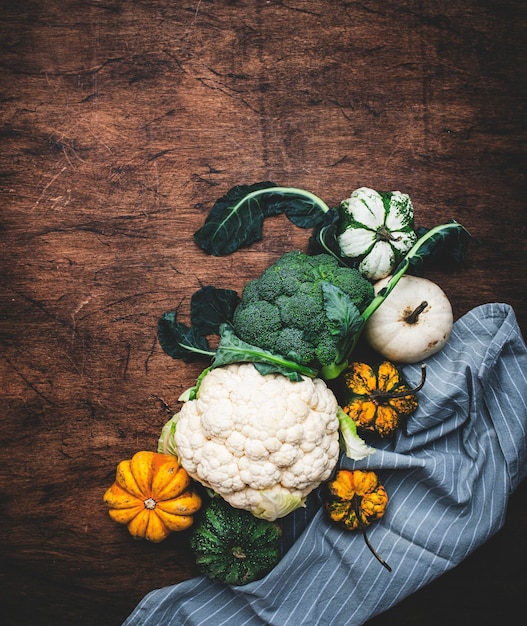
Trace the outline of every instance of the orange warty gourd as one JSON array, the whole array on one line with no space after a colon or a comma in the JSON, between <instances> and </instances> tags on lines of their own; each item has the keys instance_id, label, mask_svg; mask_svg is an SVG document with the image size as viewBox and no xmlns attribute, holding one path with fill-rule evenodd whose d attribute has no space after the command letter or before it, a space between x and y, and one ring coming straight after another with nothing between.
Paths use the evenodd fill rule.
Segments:
<instances>
[{"instance_id":1,"label":"orange warty gourd","mask_svg":"<svg viewBox=\"0 0 527 626\"><path fill-rule=\"evenodd\" d=\"M374 556L389 572L393 570L375 550L369 541L365 529L373 522L383 517L388 501L388 495L386 489L379 481L377 474L373 471L340 469L336 474L334 479L326 483L326 489L325 508L330 519L343 528L350 531L361 530L367 546Z\"/></svg>"},{"instance_id":2,"label":"orange warty gourd","mask_svg":"<svg viewBox=\"0 0 527 626\"><path fill-rule=\"evenodd\" d=\"M415 394L421 389L425 381L425 368L422 366L422 377L420 383L414 388L409 387L398 368L392 362L386 361L374 366L361 362L352 362L343 374L346 398L342 409L356 424L359 429L374 432L382 437L391 435L399 426L402 419L418 409L418 401Z\"/></svg>"},{"instance_id":3,"label":"orange warty gourd","mask_svg":"<svg viewBox=\"0 0 527 626\"><path fill-rule=\"evenodd\" d=\"M115 483L105 492L104 500L109 508L109 515L115 521L121 524L126 524L131 535L136 539L144 539L156 543L165 539L171 532L185 530L193 524L193 515L201 508L202 502L200 496L191 489L191 478L179 464L176 456L147 451L140 451L133 455L132 459L121 461L117 467Z\"/></svg>"},{"instance_id":4,"label":"orange warty gourd","mask_svg":"<svg viewBox=\"0 0 527 626\"><path fill-rule=\"evenodd\" d=\"M341 469L337 472L335 478L327 484L328 494L326 501L326 510L332 520L348 530L362 529L383 516L388 502L388 496L384 486L379 483L378 477L374 471L352 470Z\"/></svg>"}]
</instances>

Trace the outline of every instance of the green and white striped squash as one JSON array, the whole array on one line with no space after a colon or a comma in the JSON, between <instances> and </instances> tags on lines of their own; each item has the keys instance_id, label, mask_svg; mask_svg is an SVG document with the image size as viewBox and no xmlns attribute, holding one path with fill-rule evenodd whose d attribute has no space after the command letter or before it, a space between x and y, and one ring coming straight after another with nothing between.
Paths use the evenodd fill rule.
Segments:
<instances>
[{"instance_id":1,"label":"green and white striped squash","mask_svg":"<svg viewBox=\"0 0 527 626\"><path fill-rule=\"evenodd\" d=\"M350 197L340 204L340 219L337 240L342 256L357 260L359 269L364 276L371 280L378 280L389 275L412 246L418 239L413 227L414 215L413 206L409 196L398 191L388 192L378 192L365 186L353 191Z\"/></svg>"}]
</instances>

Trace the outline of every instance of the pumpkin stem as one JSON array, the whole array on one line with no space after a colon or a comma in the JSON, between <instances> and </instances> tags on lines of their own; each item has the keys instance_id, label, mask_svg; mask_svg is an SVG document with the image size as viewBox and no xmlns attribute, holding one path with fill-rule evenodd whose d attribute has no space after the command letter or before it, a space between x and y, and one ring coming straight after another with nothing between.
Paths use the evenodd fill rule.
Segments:
<instances>
[{"instance_id":1,"label":"pumpkin stem","mask_svg":"<svg viewBox=\"0 0 527 626\"><path fill-rule=\"evenodd\" d=\"M382 226L377 229L376 234L376 241L399 241L402 237L395 237L391 232L386 226Z\"/></svg>"},{"instance_id":2,"label":"pumpkin stem","mask_svg":"<svg viewBox=\"0 0 527 626\"><path fill-rule=\"evenodd\" d=\"M154 510L156 507L156 502L153 498L149 497L150 498L145 499L143 503L146 510Z\"/></svg>"},{"instance_id":3,"label":"pumpkin stem","mask_svg":"<svg viewBox=\"0 0 527 626\"><path fill-rule=\"evenodd\" d=\"M392 569L386 561L378 554L369 541L366 531L366 527L363 522L360 513L358 498L354 498L354 505L355 511L357 518L358 524L363 536L365 542L368 548L375 558L391 573Z\"/></svg>"},{"instance_id":4,"label":"pumpkin stem","mask_svg":"<svg viewBox=\"0 0 527 626\"><path fill-rule=\"evenodd\" d=\"M422 301L420 305L418 306L410 313L403 318L403 321L409 324L414 324L418 322L419 315L423 312L428 305L428 301Z\"/></svg>"},{"instance_id":5,"label":"pumpkin stem","mask_svg":"<svg viewBox=\"0 0 527 626\"><path fill-rule=\"evenodd\" d=\"M247 558L247 556L245 552L241 546L233 546L231 550L232 555L237 559L238 559L242 560Z\"/></svg>"},{"instance_id":6,"label":"pumpkin stem","mask_svg":"<svg viewBox=\"0 0 527 626\"><path fill-rule=\"evenodd\" d=\"M422 389L425 383L426 377L426 364L421 364L421 378L418 384L413 388L408 389L403 391L398 391L390 392L386 391L374 390L370 393L370 396L373 401L378 402L383 400L387 400L400 397L405 397L411 395L413 395Z\"/></svg>"}]
</instances>

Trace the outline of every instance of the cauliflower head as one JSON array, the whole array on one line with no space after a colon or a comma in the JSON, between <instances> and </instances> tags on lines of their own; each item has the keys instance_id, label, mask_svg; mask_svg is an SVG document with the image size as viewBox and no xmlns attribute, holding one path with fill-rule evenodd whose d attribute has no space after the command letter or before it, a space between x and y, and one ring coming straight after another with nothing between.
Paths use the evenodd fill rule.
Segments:
<instances>
[{"instance_id":1,"label":"cauliflower head","mask_svg":"<svg viewBox=\"0 0 527 626\"><path fill-rule=\"evenodd\" d=\"M212 369L202 379L196 399L187 401L180 411L163 427L158 449L178 455L179 462L192 478L220 495L233 507L248 510L257 517L272 521L303 505L308 494L331 476L339 457L339 436L338 401L322 379L306 378L296 383L279 374L261 375L251 363L239 363Z\"/></svg>"}]
</instances>

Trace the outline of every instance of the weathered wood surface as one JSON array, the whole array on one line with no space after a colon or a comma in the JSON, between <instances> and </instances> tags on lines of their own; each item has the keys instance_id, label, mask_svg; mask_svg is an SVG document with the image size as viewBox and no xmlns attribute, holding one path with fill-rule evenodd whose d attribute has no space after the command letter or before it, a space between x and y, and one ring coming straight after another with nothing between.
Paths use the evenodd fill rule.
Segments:
<instances>
[{"instance_id":1,"label":"weathered wood surface","mask_svg":"<svg viewBox=\"0 0 527 626\"><path fill-rule=\"evenodd\" d=\"M266 223L264 241L227 258L209 258L191 240L215 199L235 184L267 180L308 189L334 205L359 185L410 193L419 225L432 226L455 217L483 242L471 252L471 266L459 273L434 275L451 298L457 318L476 305L497 300L512 304L524 333L527 329L525 183L527 7L521 0L360 2L291 0L277 1L3 0L0 5L1 176L1 359L1 607L9 626L36 624L117 626L147 591L185 579L195 574L184 536L174 536L157 546L131 540L125 529L109 521L101 496L113 480L116 463L141 449L154 449L161 426L176 407L179 394L193 382L199 368L170 361L156 342L156 322L161 313L187 301L201 283L237 289L286 250L306 247L307 234L280 217ZM375 624L501 623L522 607L527 578L519 562L526 557L527 507L524 487L512 499L505 530L454 571L378 619Z\"/></svg>"}]
</instances>

